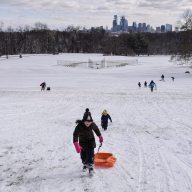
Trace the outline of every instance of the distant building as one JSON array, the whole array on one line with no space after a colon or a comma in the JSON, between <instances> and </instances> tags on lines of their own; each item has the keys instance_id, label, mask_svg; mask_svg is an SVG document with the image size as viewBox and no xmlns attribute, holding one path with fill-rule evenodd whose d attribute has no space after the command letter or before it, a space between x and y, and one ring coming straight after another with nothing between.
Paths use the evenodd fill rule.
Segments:
<instances>
[{"instance_id":1,"label":"distant building","mask_svg":"<svg viewBox=\"0 0 192 192\"><path fill-rule=\"evenodd\" d=\"M113 23L112 32L117 32L118 30L118 20L117 15L114 15Z\"/></svg>"},{"instance_id":2,"label":"distant building","mask_svg":"<svg viewBox=\"0 0 192 192\"><path fill-rule=\"evenodd\" d=\"M161 28L160 27L156 27L156 31L157 33L161 33Z\"/></svg>"},{"instance_id":3,"label":"distant building","mask_svg":"<svg viewBox=\"0 0 192 192\"><path fill-rule=\"evenodd\" d=\"M134 21L132 25L133 26L128 26L128 20L124 17L126 16L121 16L119 23L118 25L118 16L116 15L114 15L114 18L112 24L111 32L116 33L127 32L131 32L135 33L139 32L144 33L142 32L155 33L155 32L158 33L172 32L172 25L170 24L163 25L156 27L156 30L153 29L153 27L146 23L138 23L138 26L137 23Z\"/></svg>"},{"instance_id":4,"label":"distant building","mask_svg":"<svg viewBox=\"0 0 192 192\"><path fill-rule=\"evenodd\" d=\"M125 32L129 31L128 30L128 23L127 19L123 16L122 15L120 22L120 31Z\"/></svg>"},{"instance_id":5,"label":"distant building","mask_svg":"<svg viewBox=\"0 0 192 192\"><path fill-rule=\"evenodd\" d=\"M143 29L142 23L139 23L138 26L138 32L142 32L142 27Z\"/></svg>"},{"instance_id":6,"label":"distant building","mask_svg":"<svg viewBox=\"0 0 192 192\"><path fill-rule=\"evenodd\" d=\"M150 25L147 25L146 33L147 32L151 32L151 28Z\"/></svg>"},{"instance_id":7,"label":"distant building","mask_svg":"<svg viewBox=\"0 0 192 192\"><path fill-rule=\"evenodd\" d=\"M142 26L142 32L147 32L147 27L146 23L143 23Z\"/></svg>"},{"instance_id":8,"label":"distant building","mask_svg":"<svg viewBox=\"0 0 192 192\"><path fill-rule=\"evenodd\" d=\"M165 31L166 29L166 32L172 32L172 25L170 24L166 24L165 29L166 27Z\"/></svg>"},{"instance_id":9,"label":"distant building","mask_svg":"<svg viewBox=\"0 0 192 192\"><path fill-rule=\"evenodd\" d=\"M165 33L166 32L165 29L165 25L161 25L161 33Z\"/></svg>"},{"instance_id":10,"label":"distant building","mask_svg":"<svg viewBox=\"0 0 192 192\"><path fill-rule=\"evenodd\" d=\"M137 23L135 22L133 22L132 26L132 30L133 32L137 32Z\"/></svg>"}]
</instances>

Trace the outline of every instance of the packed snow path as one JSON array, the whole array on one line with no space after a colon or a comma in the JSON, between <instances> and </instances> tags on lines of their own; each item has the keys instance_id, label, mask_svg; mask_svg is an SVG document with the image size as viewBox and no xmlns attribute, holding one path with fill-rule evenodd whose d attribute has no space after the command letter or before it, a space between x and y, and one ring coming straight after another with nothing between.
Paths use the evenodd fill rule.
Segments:
<instances>
[{"instance_id":1,"label":"packed snow path","mask_svg":"<svg viewBox=\"0 0 192 192\"><path fill-rule=\"evenodd\" d=\"M82 192L118 192L192 192L192 124L191 120L192 112L192 75L184 73L186 68L168 62L169 57L138 57L138 65L132 65L124 67L98 70L75 68L67 68L56 65L56 60L63 56L68 62L71 58L82 62L88 55L63 54L58 56L27 56L20 59L12 59L0 61L0 172L0 192L69 192L73 191ZM95 168L94 176L90 177L82 172L82 167L79 156L75 151L72 141L72 136L76 119L81 119L86 106L90 108L95 123L100 127L100 116L103 109L107 109L113 120L106 132L102 131L104 142L100 151L111 152L117 157L117 162L114 168L106 169ZM157 89L152 94L149 89L143 87L144 80L148 82L153 79L157 84ZM39 84L44 81L51 87L51 91L40 92ZM162 72L165 76L165 82L159 81ZM142 82L142 87L138 89L137 82ZM171 80L170 76L175 76L175 83ZM91 55L91 57L103 57L100 55ZM121 56L112 58L121 60ZM98 138L96 138L98 148Z\"/></svg>"}]
</instances>

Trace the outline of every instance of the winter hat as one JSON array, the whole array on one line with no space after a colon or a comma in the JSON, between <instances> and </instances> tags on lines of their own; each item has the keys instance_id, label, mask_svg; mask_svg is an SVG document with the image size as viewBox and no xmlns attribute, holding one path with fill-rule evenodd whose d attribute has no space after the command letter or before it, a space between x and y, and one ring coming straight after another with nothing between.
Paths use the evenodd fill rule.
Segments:
<instances>
[{"instance_id":1,"label":"winter hat","mask_svg":"<svg viewBox=\"0 0 192 192\"><path fill-rule=\"evenodd\" d=\"M84 111L89 112L89 108L85 108L87 109Z\"/></svg>"},{"instance_id":2,"label":"winter hat","mask_svg":"<svg viewBox=\"0 0 192 192\"><path fill-rule=\"evenodd\" d=\"M83 120L81 121L85 122L86 121L93 122L93 121L90 111L88 114L84 115Z\"/></svg>"}]
</instances>

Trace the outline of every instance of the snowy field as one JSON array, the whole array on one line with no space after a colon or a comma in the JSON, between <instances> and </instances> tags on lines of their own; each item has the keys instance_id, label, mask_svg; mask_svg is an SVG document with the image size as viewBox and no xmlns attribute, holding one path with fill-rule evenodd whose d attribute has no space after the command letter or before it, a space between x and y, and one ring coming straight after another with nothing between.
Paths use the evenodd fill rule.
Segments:
<instances>
[{"instance_id":1,"label":"snowy field","mask_svg":"<svg viewBox=\"0 0 192 192\"><path fill-rule=\"evenodd\" d=\"M130 57L105 57L109 61L132 61L137 59L137 64L111 68L95 69L76 67L67 67L58 64L58 60L66 61L66 65L77 62L85 62L89 60L102 60L104 56L93 54L61 54L59 55L23 55L23 58L13 57L6 59L0 58L0 192L7 192L139 192L192 192L192 70L188 67L178 66L169 62L170 56ZM108 130L103 132L104 142L100 152L112 152L117 159L115 167L108 169L95 168L94 176L90 178L88 175L82 173L82 167L80 159L74 148L72 141L72 136L75 126L75 120L82 118L84 110L88 107L96 124L100 127L100 118L102 110L107 109L114 122L109 124ZM143 88L144 80L148 82L153 79L157 83L157 90L150 92L149 88ZM41 92L39 84L45 81L52 91ZM165 82L160 81L161 74L165 74ZM138 88L138 81L142 82L142 87ZM176 81L170 80L173 75ZM187 69L191 74L186 74ZM96 138L98 148L98 138Z\"/></svg>"}]
</instances>

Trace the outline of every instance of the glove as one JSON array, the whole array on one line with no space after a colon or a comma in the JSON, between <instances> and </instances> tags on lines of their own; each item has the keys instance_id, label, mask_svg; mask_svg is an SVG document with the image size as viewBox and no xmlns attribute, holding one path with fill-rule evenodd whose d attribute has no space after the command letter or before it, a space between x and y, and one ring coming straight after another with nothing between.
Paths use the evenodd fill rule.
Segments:
<instances>
[{"instance_id":1,"label":"glove","mask_svg":"<svg viewBox=\"0 0 192 192\"><path fill-rule=\"evenodd\" d=\"M102 136L103 135L99 136L99 142L102 143L103 141L103 137Z\"/></svg>"},{"instance_id":2,"label":"glove","mask_svg":"<svg viewBox=\"0 0 192 192\"><path fill-rule=\"evenodd\" d=\"M78 142L74 142L74 145L77 153L81 153L81 151L82 147L80 146Z\"/></svg>"}]
</instances>

